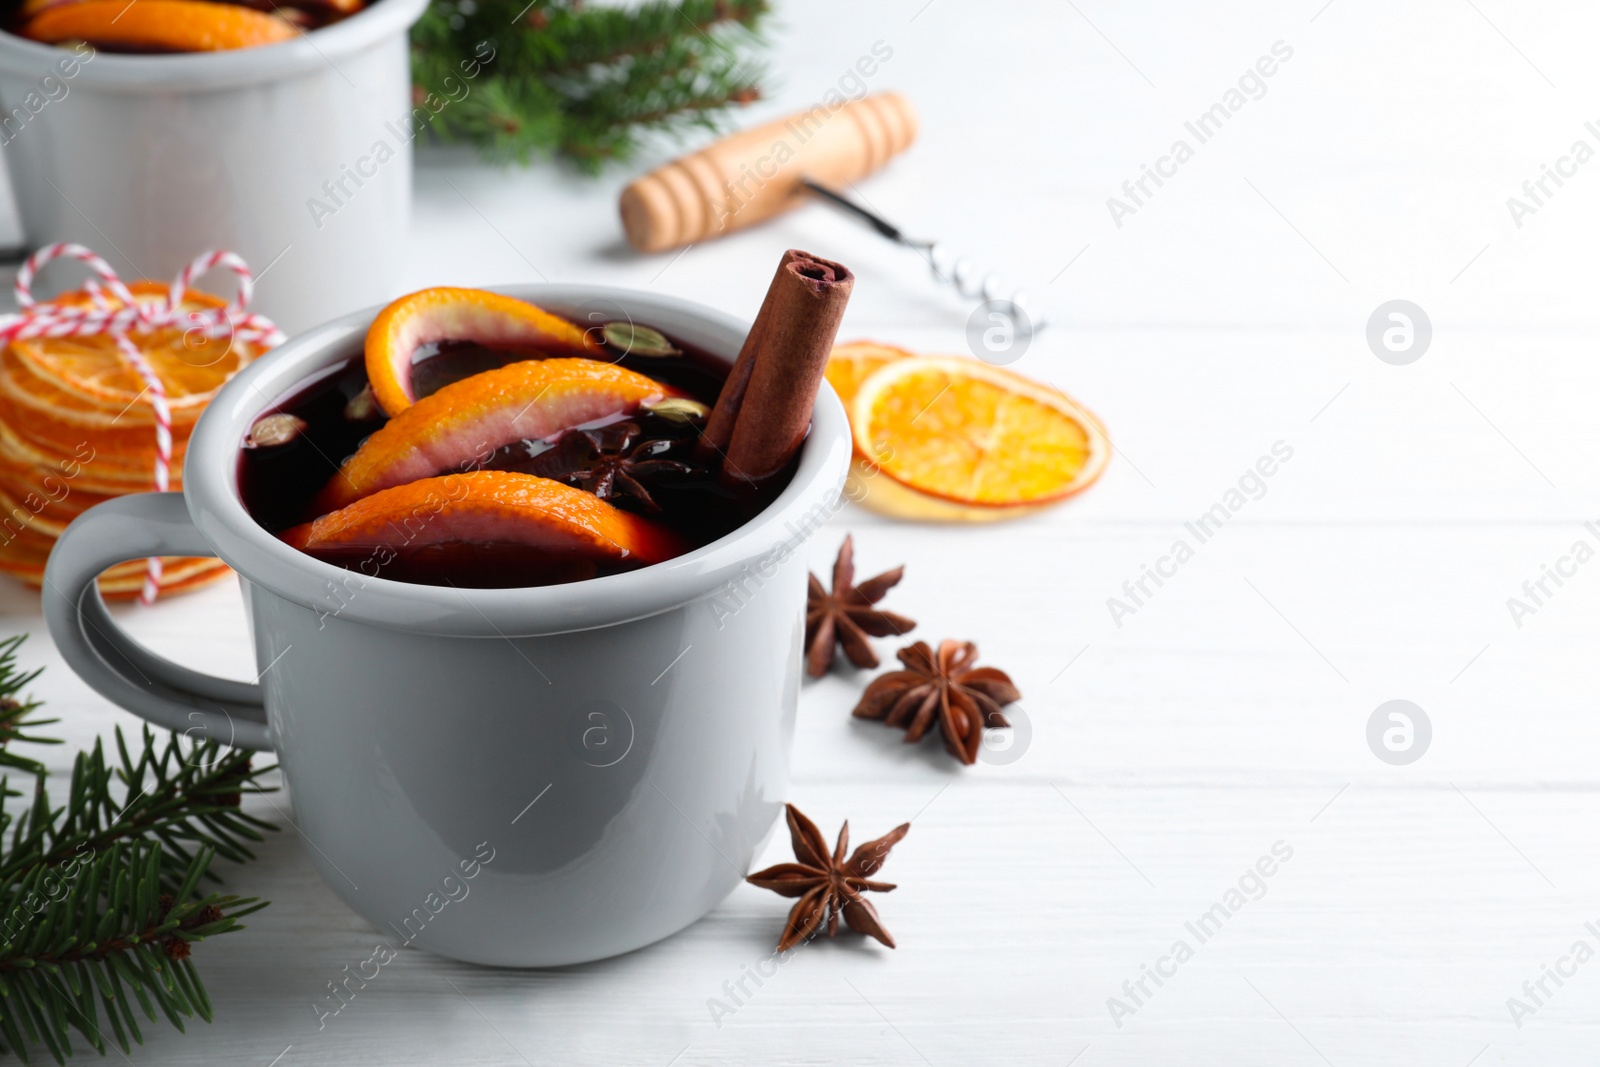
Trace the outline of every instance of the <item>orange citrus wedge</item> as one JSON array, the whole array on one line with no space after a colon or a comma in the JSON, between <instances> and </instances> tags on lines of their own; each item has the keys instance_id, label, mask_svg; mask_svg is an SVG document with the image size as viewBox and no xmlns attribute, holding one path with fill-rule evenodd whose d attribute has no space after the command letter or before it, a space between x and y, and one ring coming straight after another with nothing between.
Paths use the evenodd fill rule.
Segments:
<instances>
[{"instance_id":1,"label":"orange citrus wedge","mask_svg":"<svg viewBox=\"0 0 1600 1067\"><path fill-rule=\"evenodd\" d=\"M279 535L290 546L309 552L386 547L397 551L445 544L512 545L599 560L633 559L645 564L663 561L683 552L686 546L668 528L615 507L585 491L548 479L515 472L487 470L422 479L387 489Z\"/></svg>"},{"instance_id":2,"label":"orange citrus wedge","mask_svg":"<svg viewBox=\"0 0 1600 1067\"><path fill-rule=\"evenodd\" d=\"M467 470L481 465L496 448L522 440L537 440L568 428L613 415L630 413L645 401L681 395L679 391L633 371L588 359L561 358L518 362L468 377L415 402L374 432L342 466L318 497L315 506L319 511L338 509L375 492L446 472Z\"/></svg>"},{"instance_id":3,"label":"orange citrus wedge","mask_svg":"<svg viewBox=\"0 0 1600 1067\"><path fill-rule=\"evenodd\" d=\"M17 16L22 19L29 19L49 8L63 5L68 3L81 2L83 0L26 0L18 6L16 12Z\"/></svg>"},{"instance_id":4,"label":"orange citrus wedge","mask_svg":"<svg viewBox=\"0 0 1600 1067\"><path fill-rule=\"evenodd\" d=\"M599 354L602 346L578 326L523 301L483 290L442 287L418 291L393 302L379 314L367 332L365 351L366 368L375 398L386 413L395 417L417 400L411 381L412 359L419 346L449 341L472 341L492 349L558 356L590 356Z\"/></svg>"},{"instance_id":5,"label":"orange citrus wedge","mask_svg":"<svg viewBox=\"0 0 1600 1067\"><path fill-rule=\"evenodd\" d=\"M849 413L858 388L864 380L887 363L914 355L911 351L896 347L865 341L836 345L832 350L824 375Z\"/></svg>"},{"instance_id":6,"label":"orange citrus wedge","mask_svg":"<svg viewBox=\"0 0 1600 1067\"><path fill-rule=\"evenodd\" d=\"M215 3L204 0L84 0L45 8L23 26L22 35L41 42L86 41L102 49L149 52L203 52L246 48L286 41L299 36L299 31L284 18L227 3Z\"/></svg>"},{"instance_id":7,"label":"orange citrus wedge","mask_svg":"<svg viewBox=\"0 0 1600 1067\"><path fill-rule=\"evenodd\" d=\"M859 383L850 411L858 462L856 474L866 486L865 503L899 517L960 521L983 521L1015 517L1083 490L1101 475L1111 455L1110 443L1097 417L1055 388L979 361L953 357L917 357L888 361Z\"/></svg>"}]
</instances>

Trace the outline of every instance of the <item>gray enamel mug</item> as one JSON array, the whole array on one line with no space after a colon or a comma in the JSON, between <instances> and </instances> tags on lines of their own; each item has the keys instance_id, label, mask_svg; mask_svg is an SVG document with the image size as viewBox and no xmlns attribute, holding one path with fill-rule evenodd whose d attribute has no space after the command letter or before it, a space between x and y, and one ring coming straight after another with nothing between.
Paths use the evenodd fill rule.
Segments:
<instances>
[{"instance_id":1,"label":"gray enamel mug","mask_svg":"<svg viewBox=\"0 0 1600 1067\"><path fill-rule=\"evenodd\" d=\"M594 960L645 946L701 918L739 883L782 810L800 682L806 573L802 542L838 508L852 449L845 413L824 385L796 473L776 501L744 527L689 554L641 570L558 586L515 589L464 589L408 584L335 567L284 545L247 514L238 490L239 445L257 417L318 373L360 353L373 308L295 337L232 378L203 414L188 445L183 492L132 495L97 505L71 524L50 554L42 600L49 629L68 665L105 698L165 728L277 753L309 858L332 888L394 948L407 944L457 959L494 965L547 966ZM151 555L213 555L239 574L254 641L258 684L219 679L159 658L119 630L93 580L110 565ZM599 302L731 362L749 326L711 309L662 295L581 286L520 286L502 290L560 313Z\"/></svg>"},{"instance_id":2,"label":"gray enamel mug","mask_svg":"<svg viewBox=\"0 0 1600 1067\"><path fill-rule=\"evenodd\" d=\"M413 101L407 32L426 8L426 0L379 0L354 16L289 42L211 53L130 55L48 46L0 31L0 148L28 248L63 241L82 243L107 259L123 278L171 279L198 254L220 247L240 254L259 277L253 308L292 333L395 296L409 227L414 133L434 114L473 91L476 59L451 86L428 86L422 107Z\"/></svg>"}]
</instances>

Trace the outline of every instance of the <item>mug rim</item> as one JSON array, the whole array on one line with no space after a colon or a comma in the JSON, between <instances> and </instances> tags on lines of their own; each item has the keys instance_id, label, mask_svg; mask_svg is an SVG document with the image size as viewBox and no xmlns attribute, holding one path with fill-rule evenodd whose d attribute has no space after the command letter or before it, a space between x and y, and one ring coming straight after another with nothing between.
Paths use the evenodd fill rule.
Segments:
<instances>
[{"instance_id":1,"label":"mug rim","mask_svg":"<svg viewBox=\"0 0 1600 1067\"><path fill-rule=\"evenodd\" d=\"M420 18L430 0L377 0L368 7L341 21L280 43L224 51L149 55L108 53L97 49L92 63L83 63L70 80L76 85L141 93L228 88L284 79L322 67L337 68L334 61L408 29ZM30 77L59 76L56 64L71 52L0 30L0 72Z\"/></svg>"},{"instance_id":2,"label":"mug rim","mask_svg":"<svg viewBox=\"0 0 1600 1067\"><path fill-rule=\"evenodd\" d=\"M775 500L751 520L720 538L683 555L635 570L561 585L491 589L414 584L347 570L290 547L257 523L243 505L238 486L238 447L255 420L325 368L359 353L368 327L383 304L349 314L290 339L233 376L209 403L191 435L184 466L184 497L191 519L218 556L250 583L328 617L412 632L479 637L541 636L610 626L655 615L708 597L724 586L746 595L766 582L761 563L777 554L774 571L839 507L853 447L844 408L826 380L821 385L794 475ZM731 365L750 324L694 301L638 290L594 285L522 284L487 288L544 306L577 307L594 300L615 303L628 316L656 325Z\"/></svg>"}]
</instances>

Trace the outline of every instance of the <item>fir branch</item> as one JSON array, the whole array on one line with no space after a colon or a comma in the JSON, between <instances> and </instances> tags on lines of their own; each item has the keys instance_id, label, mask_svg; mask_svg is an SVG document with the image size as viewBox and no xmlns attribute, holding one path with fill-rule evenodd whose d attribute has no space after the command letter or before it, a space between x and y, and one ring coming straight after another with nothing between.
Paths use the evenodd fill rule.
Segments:
<instances>
[{"instance_id":1,"label":"fir branch","mask_svg":"<svg viewBox=\"0 0 1600 1067\"><path fill-rule=\"evenodd\" d=\"M564 73L592 64L606 64L659 51L692 33L717 46L710 34L715 28L731 22L743 26L753 25L769 9L766 0L689 0L678 4L649 4L636 11L616 8L603 8L581 13L565 11L550 14L543 27L560 49L545 69L546 73ZM541 26L537 19L531 25L536 29Z\"/></svg>"},{"instance_id":2,"label":"fir branch","mask_svg":"<svg viewBox=\"0 0 1600 1067\"><path fill-rule=\"evenodd\" d=\"M124 842L78 861L46 889L36 877L0 888L0 1049L30 1063L29 1048L41 1044L59 1064L74 1053L70 1032L76 1031L97 1053L106 1054L106 1035L99 1016L104 1012L114 1044L125 1054L144 1037L127 995L130 989L147 1021L157 1021L157 1011L181 1031L186 1019L212 1020L212 1007L190 959L191 943L243 928L238 920L266 905L254 899L213 894L196 900L191 893L213 859L210 849L201 849L188 864L183 883L188 888L179 898L158 892L163 846L149 841Z\"/></svg>"},{"instance_id":3,"label":"fir branch","mask_svg":"<svg viewBox=\"0 0 1600 1067\"><path fill-rule=\"evenodd\" d=\"M164 745L145 727L136 758L117 730L117 761L108 760L102 745L77 754L64 806L52 807L43 766L21 757L4 765L34 772L32 803L19 813L7 809L8 800L22 796L0 777L0 1050L30 1062L31 1051L41 1047L59 1064L74 1054L73 1032L104 1056L108 1037L125 1054L143 1040L137 1015L156 1022L158 1014L181 1031L187 1019L212 1019L212 1006L189 957L192 943L243 928L239 920L266 905L257 899L197 891L217 854L240 862L254 857L245 844L276 828L239 810L243 794L265 792L247 754L169 737ZM0 724L33 727L49 721L24 717L38 705L15 697L39 672L21 673L14 656L21 637L0 642L0 698L22 709L0 708ZM60 742L11 729L0 741Z\"/></svg>"},{"instance_id":4,"label":"fir branch","mask_svg":"<svg viewBox=\"0 0 1600 1067\"><path fill-rule=\"evenodd\" d=\"M57 719L42 719L31 716L40 704L36 701L18 699L18 694L39 675L42 668L27 672L20 671L15 654L27 635L18 635L0 642L0 768L19 769L35 775L46 773L43 764L14 752L10 747L12 743L59 744L58 740L31 734L24 731L56 723Z\"/></svg>"},{"instance_id":5,"label":"fir branch","mask_svg":"<svg viewBox=\"0 0 1600 1067\"><path fill-rule=\"evenodd\" d=\"M575 157L624 157L637 140L638 130L677 130L690 125L716 128L713 112L736 102L749 102L759 94L754 82L746 82L714 57L715 68L707 71L700 53L682 42L646 58L635 59L606 80L597 80L591 90L568 107L568 132L562 149Z\"/></svg>"},{"instance_id":6,"label":"fir branch","mask_svg":"<svg viewBox=\"0 0 1600 1067\"><path fill-rule=\"evenodd\" d=\"M523 0L447 0L432 5L412 33L414 76L420 91L434 92L463 82L464 71L476 72L428 124L437 139L473 143L488 158L526 162L537 155L560 154L589 172L633 154L648 133L679 134L695 127L718 129L728 108L759 98L762 71L751 62L769 0L650 0L636 7L584 6L576 0L539 0L529 8ZM493 61L477 62L492 51Z\"/></svg>"},{"instance_id":7,"label":"fir branch","mask_svg":"<svg viewBox=\"0 0 1600 1067\"><path fill-rule=\"evenodd\" d=\"M131 758L120 728L115 733L121 766L110 764L98 739L92 751L79 753L74 761L68 806L54 811L40 778L30 812L15 822L0 796L0 834L12 829L10 846L0 851L0 885L24 876L35 867L48 868L61 864L84 849L98 852L120 842L155 838L166 846L161 876L170 888L180 880L192 857L191 845L206 848L238 863L255 858L246 842L260 842L262 830L274 831L278 828L239 809L243 794L264 792L257 779L273 767L255 771L248 752L224 749L214 741L190 745L173 735L162 748L149 728L144 728L139 759Z\"/></svg>"}]
</instances>

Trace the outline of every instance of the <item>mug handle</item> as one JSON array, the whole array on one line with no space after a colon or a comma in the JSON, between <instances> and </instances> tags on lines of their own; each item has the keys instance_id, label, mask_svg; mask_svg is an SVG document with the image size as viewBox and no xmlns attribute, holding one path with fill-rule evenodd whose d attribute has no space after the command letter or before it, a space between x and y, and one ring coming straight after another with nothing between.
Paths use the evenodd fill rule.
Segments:
<instances>
[{"instance_id":1,"label":"mug handle","mask_svg":"<svg viewBox=\"0 0 1600 1067\"><path fill-rule=\"evenodd\" d=\"M98 590L97 576L119 562L153 556L207 556L215 554L191 520L181 492L151 492L120 497L96 505L74 520L52 548L44 575L41 599L48 630L68 666L96 691L119 706L151 722L198 740L214 739L237 748L272 750L260 685L219 678L190 670L152 652L128 636L113 620Z\"/></svg>"}]
</instances>

